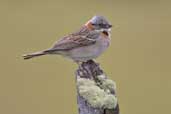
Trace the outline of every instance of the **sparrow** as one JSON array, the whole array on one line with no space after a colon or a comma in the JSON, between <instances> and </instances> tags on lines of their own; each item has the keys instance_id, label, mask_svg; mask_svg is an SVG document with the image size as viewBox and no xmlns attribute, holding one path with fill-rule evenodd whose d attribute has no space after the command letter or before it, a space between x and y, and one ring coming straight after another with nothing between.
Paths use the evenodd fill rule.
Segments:
<instances>
[{"instance_id":1,"label":"sparrow","mask_svg":"<svg viewBox=\"0 0 171 114\"><path fill-rule=\"evenodd\" d=\"M111 25L105 17L101 16L94 16L77 31L66 36L65 36L56 42L55 43L51 48L41 51L29 54L27 54L23 55L24 59L30 59L36 57L38 57L44 55L55 55L53 54L61 55L68 58L73 60L78 63L79 62L86 62L86 61L94 59L101 55L109 46L110 45L110 41L111 33L110 33L112 25Z\"/></svg>"}]
</instances>

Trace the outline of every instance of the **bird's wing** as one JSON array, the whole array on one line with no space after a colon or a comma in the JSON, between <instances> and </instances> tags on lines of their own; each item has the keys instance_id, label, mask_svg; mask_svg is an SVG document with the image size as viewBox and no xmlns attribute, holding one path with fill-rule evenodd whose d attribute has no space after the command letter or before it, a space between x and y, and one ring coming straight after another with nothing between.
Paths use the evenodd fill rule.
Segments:
<instances>
[{"instance_id":1,"label":"bird's wing","mask_svg":"<svg viewBox=\"0 0 171 114\"><path fill-rule=\"evenodd\" d=\"M83 35L82 35L73 34L69 35L56 42L53 46L53 47L45 51L46 52L62 51L68 51L78 47L81 47L91 45L95 43L97 41L94 39L88 38L87 36Z\"/></svg>"}]
</instances>

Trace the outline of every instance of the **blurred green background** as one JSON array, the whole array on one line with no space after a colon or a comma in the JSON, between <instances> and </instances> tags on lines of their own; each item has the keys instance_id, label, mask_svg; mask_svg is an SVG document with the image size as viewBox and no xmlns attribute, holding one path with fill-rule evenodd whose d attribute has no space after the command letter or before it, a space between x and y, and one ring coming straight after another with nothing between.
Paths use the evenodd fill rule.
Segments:
<instances>
[{"instance_id":1,"label":"blurred green background","mask_svg":"<svg viewBox=\"0 0 171 114\"><path fill-rule=\"evenodd\" d=\"M112 43L109 49L100 57L97 60L110 78L116 81L117 85L117 93L121 110L121 114L158 114L171 113L170 109L171 105L171 21L171 4L169 1L149 0L129 0L125 1L107 0L30 0L0 0L0 69L0 114L78 114L77 110L76 95L75 80L74 73L78 66L71 61L58 56L46 56L31 60L24 61L21 56L22 54L36 51L48 48L58 39L67 34L77 30L89 19L96 14L103 15L109 19L114 26L112 30Z\"/></svg>"}]
</instances>

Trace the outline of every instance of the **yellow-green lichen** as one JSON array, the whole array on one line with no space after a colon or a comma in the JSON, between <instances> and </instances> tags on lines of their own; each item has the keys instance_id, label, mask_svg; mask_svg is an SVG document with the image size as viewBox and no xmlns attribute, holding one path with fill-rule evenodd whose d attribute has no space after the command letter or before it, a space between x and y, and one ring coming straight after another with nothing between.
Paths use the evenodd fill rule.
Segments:
<instances>
[{"instance_id":1,"label":"yellow-green lichen","mask_svg":"<svg viewBox=\"0 0 171 114\"><path fill-rule=\"evenodd\" d=\"M106 108L111 109L116 107L117 103L117 98L113 95L107 92L102 88L101 88L98 86L96 84L93 80L82 78L78 78L77 82L78 90L78 91L80 95L81 96L85 99L86 99L88 103L92 106L96 108Z\"/></svg>"},{"instance_id":2,"label":"yellow-green lichen","mask_svg":"<svg viewBox=\"0 0 171 114\"><path fill-rule=\"evenodd\" d=\"M109 79L106 79L104 75L100 75L99 77L98 75L98 78L102 84L100 85L102 89L103 88L106 92L115 91L116 89L116 85L114 81Z\"/></svg>"}]
</instances>

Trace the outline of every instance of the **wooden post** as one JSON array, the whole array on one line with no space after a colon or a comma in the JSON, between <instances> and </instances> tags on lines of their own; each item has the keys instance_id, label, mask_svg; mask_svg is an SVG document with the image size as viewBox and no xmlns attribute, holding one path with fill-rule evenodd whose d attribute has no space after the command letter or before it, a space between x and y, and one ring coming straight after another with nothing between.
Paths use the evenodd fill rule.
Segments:
<instances>
[{"instance_id":1,"label":"wooden post","mask_svg":"<svg viewBox=\"0 0 171 114\"><path fill-rule=\"evenodd\" d=\"M79 67L76 72L77 93L77 100L79 112L79 114L119 114L119 107L116 95L116 89L115 82L107 78L103 71L100 69L99 64L95 63L93 60L89 60L89 61L82 63Z\"/></svg>"}]
</instances>

